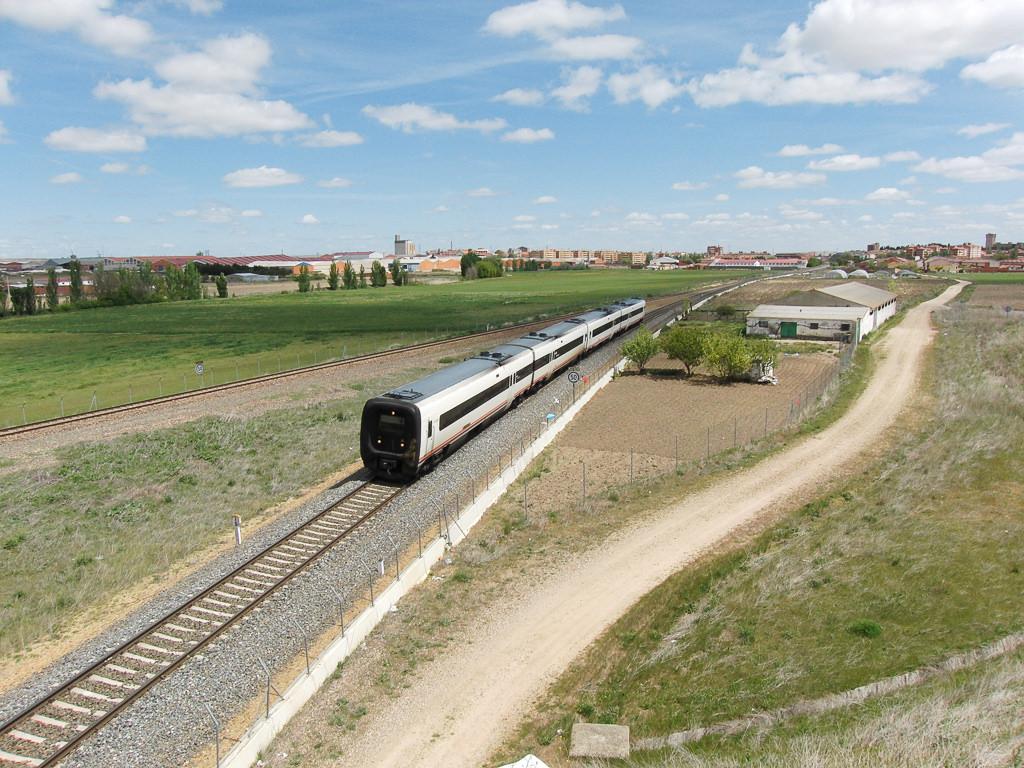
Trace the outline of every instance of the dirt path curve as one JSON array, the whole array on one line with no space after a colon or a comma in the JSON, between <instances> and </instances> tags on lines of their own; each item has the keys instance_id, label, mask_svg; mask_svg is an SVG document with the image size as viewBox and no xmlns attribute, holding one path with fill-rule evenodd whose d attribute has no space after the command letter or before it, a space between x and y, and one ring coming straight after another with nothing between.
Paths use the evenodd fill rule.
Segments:
<instances>
[{"instance_id":1,"label":"dirt path curve","mask_svg":"<svg viewBox=\"0 0 1024 768\"><path fill-rule=\"evenodd\" d=\"M642 524L611 538L600 547L560 566L544 582L521 589L518 597L485 620L441 658L423 667L415 682L370 722L345 757L345 765L444 768L481 766L545 687L637 600L734 529L814 488L854 455L871 447L890 427L915 390L925 352L934 333L929 319L933 310L956 296L963 285L957 284L937 298L917 306L875 349L882 357L865 392L842 418L829 428L652 516Z\"/></svg>"}]
</instances>

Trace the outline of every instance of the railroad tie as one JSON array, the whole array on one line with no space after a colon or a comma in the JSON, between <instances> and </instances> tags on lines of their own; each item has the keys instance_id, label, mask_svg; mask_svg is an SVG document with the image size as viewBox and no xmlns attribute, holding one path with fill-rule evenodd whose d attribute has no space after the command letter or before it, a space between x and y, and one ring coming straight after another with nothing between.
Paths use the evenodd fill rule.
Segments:
<instances>
[{"instance_id":1,"label":"railroad tie","mask_svg":"<svg viewBox=\"0 0 1024 768\"><path fill-rule=\"evenodd\" d=\"M39 766L43 764L43 759L34 758L13 753L0 749L0 761L17 765L34 766Z\"/></svg>"}]
</instances>

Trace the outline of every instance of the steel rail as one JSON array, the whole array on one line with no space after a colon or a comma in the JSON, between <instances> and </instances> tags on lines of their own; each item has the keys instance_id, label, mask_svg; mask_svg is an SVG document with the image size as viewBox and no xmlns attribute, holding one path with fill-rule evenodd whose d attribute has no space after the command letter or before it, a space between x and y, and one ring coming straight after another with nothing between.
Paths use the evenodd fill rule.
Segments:
<instances>
[{"instance_id":1,"label":"steel rail","mask_svg":"<svg viewBox=\"0 0 1024 768\"><path fill-rule=\"evenodd\" d=\"M0 763L43 768L55 765L155 684L182 665L294 577L350 535L399 494L402 488L375 482L367 482L331 506L288 533L194 597L156 621L66 683L37 700L0 726Z\"/></svg>"}]
</instances>

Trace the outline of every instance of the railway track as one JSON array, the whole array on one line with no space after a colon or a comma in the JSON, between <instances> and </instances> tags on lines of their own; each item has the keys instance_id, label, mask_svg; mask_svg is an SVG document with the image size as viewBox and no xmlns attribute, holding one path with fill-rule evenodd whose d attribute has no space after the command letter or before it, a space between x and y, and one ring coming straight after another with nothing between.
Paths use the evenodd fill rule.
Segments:
<instances>
[{"instance_id":1,"label":"railway track","mask_svg":"<svg viewBox=\"0 0 1024 768\"><path fill-rule=\"evenodd\" d=\"M63 417L58 417L0 429L0 439L76 423L144 409L297 376L319 371L348 366L364 362L442 346L474 339L484 339L492 336L511 333L519 330L552 324L578 313L570 313L539 321L517 324L493 330L410 345L404 347L345 358L208 387L181 393L143 400L137 402L88 411ZM704 294L689 292L653 299L650 303L660 306L667 302L676 303L685 298Z\"/></svg>"},{"instance_id":2,"label":"railway track","mask_svg":"<svg viewBox=\"0 0 1024 768\"><path fill-rule=\"evenodd\" d=\"M172 672L355 530L396 496L401 488L369 481L321 513L282 538L187 603L168 614L62 686L0 726L0 766L54 766L155 683Z\"/></svg>"}]
</instances>

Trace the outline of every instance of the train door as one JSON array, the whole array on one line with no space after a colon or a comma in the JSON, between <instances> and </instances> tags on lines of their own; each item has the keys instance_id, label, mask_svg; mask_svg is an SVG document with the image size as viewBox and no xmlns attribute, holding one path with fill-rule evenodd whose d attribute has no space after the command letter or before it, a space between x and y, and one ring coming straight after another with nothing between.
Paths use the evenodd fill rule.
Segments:
<instances>
[{"instance_id":1,"label":"train door","mask_svg":"<svg viewBox=\"0 0 1024 768\"><path fill-rule=\"evenodd\" d=\"M430 418L427 422L426 427L426 437L423 449L419 455L424 456L431 454L433 452L436 439L436 430L435 419Z\"/></svg>"}]
</instances>

